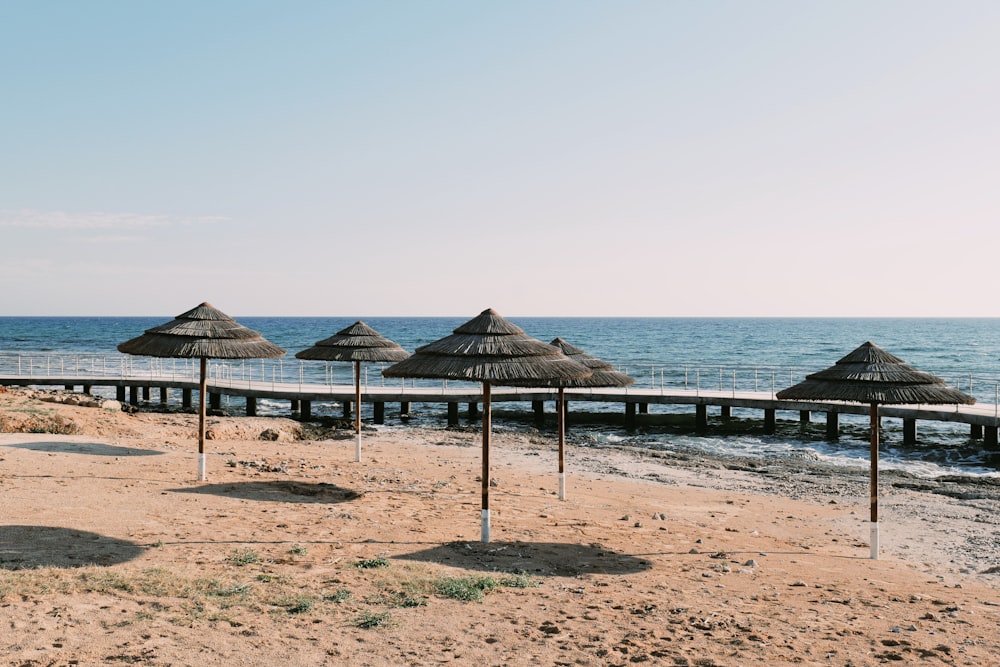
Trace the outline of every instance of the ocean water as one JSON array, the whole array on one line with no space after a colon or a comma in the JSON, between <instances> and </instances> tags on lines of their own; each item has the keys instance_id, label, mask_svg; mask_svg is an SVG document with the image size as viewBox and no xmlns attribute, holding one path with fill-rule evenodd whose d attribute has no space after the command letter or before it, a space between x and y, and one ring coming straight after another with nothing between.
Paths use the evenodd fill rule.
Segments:
<instances>
[{"instance_id":1,"label":"ocean water","mask_svg":"<svg viewBox=\"0 0 1000 667\"><path fill-rule=\"evenodd\" d=\"M805 375L825 368L868 340L919 369L938 375L951 385L974 395L980 403L994 404L1000 391L1000 318L571 318L507 317L530 335L547 342L558 336L634 376L638 387L699 387L707 389L779 390L801 380ZM122 363L141 364L152 361L118 355L116 345L173 318L163 317L0 317L0 374L73 362L73 357L85 357L85 363L113 368ZM774 436L738 434L696 436L675 428L654 428L628 433L613 425L588 425L574 429L571 437L579 444L624 444L737 456L810 456L850 465L867 465L867 419L841 416L842 436L836 444L822 438L822 425L803 433L796 425L782 425ZM229 362L226 372L289 381L350 383L351 365L295 361L294 353L349 326L356 318L328 317L235 317L289 352L283 360ZM969 440L968 427L920 421L920 445L903 447L901 429L886 418L882 463L885 468L898 467L920 475L957 474L998 474L994 454L981 450L981 442ZM444 336L470 318L364 318L368 324L409 351ZM380 379L380 364L366 365L365 380L370 384L400 382ZM440 424L438 414L417 415L416 423ZM755 419L761 416L734 410L734 418ZM621 406L590 406L586 409L621 411ZM650 407L654 410L685 412L691 408ZM515 420L509 426L499 419L496 428L522 428ZM213 362L217 371L227 363ZM274 405L276 412L288 407Z\"/></svg>"}]
</instances>

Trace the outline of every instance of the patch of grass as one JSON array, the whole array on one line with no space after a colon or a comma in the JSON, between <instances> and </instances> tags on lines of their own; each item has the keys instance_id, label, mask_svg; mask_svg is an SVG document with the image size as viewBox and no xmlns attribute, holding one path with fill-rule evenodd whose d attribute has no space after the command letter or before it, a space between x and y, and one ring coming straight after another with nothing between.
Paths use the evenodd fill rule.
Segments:
<instances>
[{"instance_id":1,"label":"patch of grass","mask_svg":"<svg viewBox=\"0 0 1000 667\"><path fill-rule=\"evenodd\" d=\"M130 592L134 591L134 585L123 576L115 572L101 571L92 573L84 573L80 575L80 581L84 591L89 592L108 593L118 591Z\"/></svg>"},{"instance_id":2,"label":"patch of grass","mask_svg":"<svg viewBox=\"0 0 1000 667\"><path fill-rule=\"evenodd\" d=\"M464 601L480 601L488 593L501 587L522 588L535 587L539 584L526 574L507 574L499 578L484 575L480 576L444 577L432 581L432 588L438 594L444 597Z\"/></svg>"},{"instance_id":3,"label":"patch of grass","mask_svg":"<svg viewBox=\"0 0 1000 667\"><path fill-rule=\"evenodd\" d=\"M284 607L288 614L303 614L312 610L314 606L315 602L312 597L302 596L284 599L278 602L278 606Z\"/></svg>"},{"instance_id":4,"label":"patch of grass","mask_svg":"<svg viewBox=\"0 0 1000 667\"><path fill-rule=\"evenodd\" d=\"M413 608L414 607L425 606L427 603L425 598L413 595L405 591L399 590L387 590L378 593L365 599L364 602L368 604L375 604L393 607Z\"/></svg>"},{"instance_id":5,"label":"patch of grass","mask_svg":"<svg viewBox=\"0 0 1000 667\"><path fill-rule=\"evenodd\" d=\"M534 588L539 586L539 582L530 576L524 573L514 573L505 575L499 578L499 582L500 586L510 588Z\"/></svg>"},{"instance_id":6,"label":"patch of grass","mask_svg":"<svg viewBox=\"0 0 1000 667\"><path fill-rule=\"evenodd\" d=\"M345 589L337 589L332 593L324 595L323 598L326 601L337 603L339 604L347 601L351 596L350 590Z\"/></svg>"},{"instance_id":7,"label":"patch of grass","mask_svg":"<svg viewBox=\"0 0 1000 667\"><path fill-rule=\"evenodd\" d=\"M363 559L356 562L355 565L358 569L372 569L388 567L390 562L384 557L376 557L378 558L367 559Z\"/></svg>"},{"instance_id":8,"label":"patch of grass","mask_svg":"<svg viewBox=\"0 0 1000 667\"><path fill-rule=\"evenodd\" d=\"M230 584L224 584L214 579L210 584L206 593L212 596L223 597L244 596L253 589L249 583L238 582Z\"/></svg>"},{"instance_id":9,"label":"patch of grass","mask_svg":"<svg viewBox=\"0 0 1000 667\"><path fill-rule=\"evenodd\" d=\"M367 629L390 626L392 622L390 612L364 612L353 619L353 625L358 628Z\"/></svg>"},{"instance_id":10,"label":"patch of grass","mask_svg":"<svg viewBox=\"0 0 1000 667\"><path fill-rule=\"evenodd\" d=\"M242 567L243 566L260 562L260 555L254 550L250 548L242 548L240 549L236 549L227 556L226 560L231 564Z\"/></svg>"}]
</instances>

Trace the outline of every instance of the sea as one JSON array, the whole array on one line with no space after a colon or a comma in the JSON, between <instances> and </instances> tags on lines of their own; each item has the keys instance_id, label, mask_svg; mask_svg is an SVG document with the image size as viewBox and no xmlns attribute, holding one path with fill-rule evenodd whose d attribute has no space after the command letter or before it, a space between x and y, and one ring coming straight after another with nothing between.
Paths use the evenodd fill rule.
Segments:
<instances>
[{"instance_id":1,"label":"sea","mask_svg":"<svg viewBox=\"0 0 1000 667\"><path fill-rule=\"evenodd\" d=\"M635 378L637 387L777 391L802 380L806 374L825 369L868 340L917 368L933 374L990 406L1000 401L1000 318L693 318L507 317L531 336L547 342L559 337ZM760 411L733 411L737 427L697 434L681 419L628 430L613 420L591 420L571 428L570 442L584 446L630 446L724 457L804 457L840 465L868 467L868 418L841 415L841 438L827 442L821 414L813 427L802 428L797 419L780 419L776 434L766 436L755 424ZM0 317L0 376L80 367L129 370L164 361L121 356L115 346L173 318L160 317ZM289 352L283 359L213 363L216 374L287 382L352 383L352 365L298 361L294 354L354 323L358 317L235 317L238 321ZM921 421L917 446L903 446L902 424L884 417L880 467L900 469L918 476L967 475L1000 476L1000 457L969 436L969 426ZM448 335L470 318L432 317L367 317L364 322L409 351ZM443 405L417 407L407 425L386 423L385 428L443 425ZM517 412L517 406L496 405L502 417L494 420L494 429L531 429L530 419L502 418L505 411ZM363 372L366 385L399 383L381 378L381 364L367 364ZM259 413L287 414L287 402L259 403ZM650 412L691 413L691 406L650 406ZM574 409L622 412L622 405L580 405ZM240 414L240 404L226 404L233 414ZM330 415L338 414L337 406L327 406ZM314 414L322 415L323 407L314 405Z\"/></svg>"}]
</instances>

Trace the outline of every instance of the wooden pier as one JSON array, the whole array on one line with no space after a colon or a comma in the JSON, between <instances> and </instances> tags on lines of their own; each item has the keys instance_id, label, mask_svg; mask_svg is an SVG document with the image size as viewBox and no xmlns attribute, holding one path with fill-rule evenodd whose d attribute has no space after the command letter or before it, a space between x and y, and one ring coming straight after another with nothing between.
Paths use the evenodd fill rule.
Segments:
<instances>
[{"instance_id":1,"label":"wooden pier","mask_svg":"<svg viewBox=\"0 0 1000 667\"><path fill-rule=\"evenodd\" d=\"M827 438L837 438L840 414L867 416L870 406L851 403L777 400L771 392L627 387L610 389L566 389L567 403L601 403L622 405L626 427L634 426L640 419L637 415L649 414L649 405L688 405L693 407L696 431L709 428L709 407L718 408L719 417L730 418L733 408L758 410L762 413L765 433L775 431L778 412L792 412L800 422L808 423L814 413L825 413ZM289 412L310 420L314 403L340 403L345 418L351 417L355 399L354 386L235 380L215 381L209 379L207 386L210 407L221 408L223 395L245 399L246 414L256 415L258 402L263 399L289 402ZM119 377L104 375L59 374L23 376L0 375L0 386L60 386L71 390L79 387L87 394L94 387L113 387L119 401L135 404L152 401L153 388L157 390L157 402L167 404L172 393L180 392L181 407L193 407L198 386L198 379L152 376ZM384 423L387 404L398 404L400 417L408 416L412 403L446 404L448 425L458 424L463 404L468 418L476 418L482 397L479 385L470 388L383 386L362 388L361 402L371 404L374 423ZM951 422L969 425L970 439L983 439L986 448L997 449L1000 418L996 404L977 404L968 406L891 405L878 408L881 417L900 418L903 423L904 444L915 444L918 438L917 421ZM543 423L545 402L555 402L557 390L495 387L491 390L493 403L516 402L531 403L537 424Z\"/></svg>"}]
</instances>

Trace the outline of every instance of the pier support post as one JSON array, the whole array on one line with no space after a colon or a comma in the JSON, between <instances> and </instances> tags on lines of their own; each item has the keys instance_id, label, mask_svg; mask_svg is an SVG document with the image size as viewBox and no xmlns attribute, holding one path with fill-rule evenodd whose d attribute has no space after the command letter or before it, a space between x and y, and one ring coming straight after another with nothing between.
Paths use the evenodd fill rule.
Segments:
<instances>
[{"instance_id":1,"label":"pier support post","mask_svg":"<svg viewBox=\"0 0 1000 667\"><path fill-rule=\"evenodd\" d=\"M290 399L290 410L292 413L300 411L300 399Z\"/></svg>"},{"instance_id":2,"label":"pier support post","mask_svg":"<svg viewBox=\"0 0 1000 667\"><path fill-rule=\"evenodd\" d=\"M189 410L192 406L192 389L186 388L182 388L182 407Z\"/></svg>"},{"instance_id":3,"label":"pier support post","mask_svg":"<svg viewBox=\"0 0 1000 667\"><path fill-rule=\"evenodd\" d=\"M410 401L400 401L400 418L409 418L410 406Z\"/></svg>"},{"instance_id":4,"label":"pier support post","mask_svg":"<svg viewBox=\"0 0 1000 667\"><path fill-rule=\"evenodd\" d=\"M903 418L903 445L915 445L917 442L917 434L916 419L908 418Z\"/></svg>"},{"instance_id":5,"label":"pier support post","mask_svg":"<svg viewBox=\"0 0 1000 667\"><path fill-rule=\"evenodd\" d=\"M373 403L373 420L375 424L384 424L385 403L380 401Z\"/></svg>"},{"instance_id":6,"label":"pier support post","mask_svg":"<svg viewBox=\"0 0 1000 667\"><path fill-rule=\"evenodd\" d=\"M732 407L728 405L720 405L720 416L725 419L731 418L732 414Z\"/></svg>"},{"instance_id":7,"label":"pier support post","mask_svg":"<svg viewBox=\"0 0 1000 667\"><path fill-rule=\"evenodd\" d=\"M696 407L696 431L704 431L708 429L707 408L706 404L698 404Z\"/></svg>"},{"instance_id":8,"label":"pier support post","mask_svg":"<svg viewBox=\"0 0 1000 667\"><path fill-rule=\"evenodd\" d=\"M447 422L449 426L456 426L459 420L458 413L459 412L458 407L459 407L457 402L447 402Z\"/></svg>"},{"instance_id":9,"label":"pier support post","mask_svg":"<svg viewBox=\"0 0 1000 667\"><path fill-rule=\"evenodd\" d=\"M627 428L634 428L636 421L636 408L637 404L628 400L625 404L625 423Z\"/></svg>"},{"instance_id":10,"label":"pier support post","mask_svg":"<svg viewBox=\"0 0 1000 667\"><path fill-rule=\"evenodd\" d=\"M211 408L215 410L221 409L221 394L219 393L210 392L209 394L210 404Z\"/></svg>"},{"instance_id":11,"label":"pier support post","mask_svg":"<svg viewBox=\"0 0 1000 667\"><path fill-rule=\"evenodd\" d=\"M830 440L835 440L839 438L839 413L830 411L826 413L826 438Z\"/></svg>"},{"instance_id":12,"label":"pier support post","mask_svg":"<svg viewBox=\"0 0 1000 667\"><path fill-rule=\"evenodd\" d=\"M477 402L473 401L468 404L468 419L477 419L479 415L478 406Z\"/></svg>"},{"instance_id":13,"label":"pier support post","mask_svg":"<svg viewBox=\"0 0 1000 667\"><path fill-rule=\"evenodd\" d=\"M351 420L352 416L352 401L345 400L342 402L343 410L343 419L347 420Z\"/></svg>"},{"instance_id":14,"label":"pier support post","mask_svg":"<svg viewBox=\"0 0 1000 667\"><path fill-rule=\"evenodd\" d=\"M64 384L64 390L72 392L74 389L74 385L70 384L66 384L65 386Z\"/></svg>"},{"instance_id":15,"label":"pier support post","mask_svg":"<svg viewBox=\"0 0 1000 667\"><path fill-rule=\"evenodd\" d=\"M168 397L169 389L165 386L159 388L159 397L161 405L167 405L169 396Z\"/></svg>"},{"instance_id":16,"label":"pier support post","mask_svg":"<svg viewBox=\"0 0 1000 667\"><path fill-rule=\"evenodd\" d=\"M800 424L806 424L810 423L811 419L811 412L808 410L800 410L799 418Z\"/></svg>"},{"instance_id":17,"label":"pier support post","mask_svg":"<svg viewBox=\"0 0 1000 667\"><path fill-rule=\"evenodd\" d=\"M139 402L138 387L132 384L129 388L129 403L136 406Z\"/></svg>"},{"instance_id":18,"label":"pier support post","mask_svg":"<svg viewBox=\"0 0 1000 667\"><path fill-rule=\"evenodd\" d=\"M83 393L88 395L91 394L91 385L83 385L82 388Z\"/></svg>"},{"instance_id":19,"label":"pier support post","mask_svg":"<svg viewBox=\"0 0 1000 667\"><path fill-rule=\"evenodd\" d=\"M123 385L116 387L116 398L120 403L124 403L126 399L126 387Z\"/></svg>"},{"instance_id":20,"label":"pier support post","mask_svg":"<svg viewBox=\"0 0 1000 667\"><path fill-rule=\"evenodd\" d=\"M311 401L307 400L300 400L300 419L307 420L311 418Z\"/></svg>"},{"instance_id":21,"label":"pier support post","mask_svg":"<svg viewBox=\"0 0 1000 667\"><path fill-rule=\"evenodd\" d=\"M776 409L772 408L764 408L764 432L767 434L773 434L776 429Z\"/></svg>"},{"instance_id":22,"label":"pier support post","mask_svg":"<svg viewBox=\"0 0 1000 667\"><path fill-rule=\"evenodd\" d=\"M544 425L544 401L538 400L534 400L532 403L532 408L534 415L534 421L535 427L541 429Z\"/></svg>"},{"instance_id":23,"label":"pier support post","mask_svg":"<svg viewBox=\"0 0 1000 667\"><path fill-rule=\"evenodd\" d=\"M993 450L997 450L1000 446L998 446L998 428L995 426L984 427L984 445L986 449Z\"/></svg>"},{"instance_id":24,"label":"pier support post","mask_svg":"<svg viewBox=\"0 0 1000 667\"><path fill-rule=\"evenodd\" d=\"M649 404L644 402L638 404L638 414L649 414Z\"/></svg>"},{"instance_id":25,"label":"pier support post","mask_svg":"<svg viewBox=\"0 0 1000 667\"><path fill-rule=\"evenodd\" d=\"M251 396L246 396L246 416L252 417L257 415L257 402L256 398Z\"/></svg>"},{"instance_id":26,"label":"pier support post","mask_svg":"<svg viewBox=\"0 0 1000 667\"><path fill-rule=\"evenodd\" d=\"M979 424L970 424L970 439L974 440L983 438L983 426Z\"/></svg>"},{"instance_id":27,"label":"pier support post","mask_svg":"<svg viewBox=\"0 0 1000 667\"><path fill-rule=\"evenodd\" d=\"M142 400L147 402L150 401L151 389L149 386L144 386L142 389Z\"/></svg>"}]
</instances>

